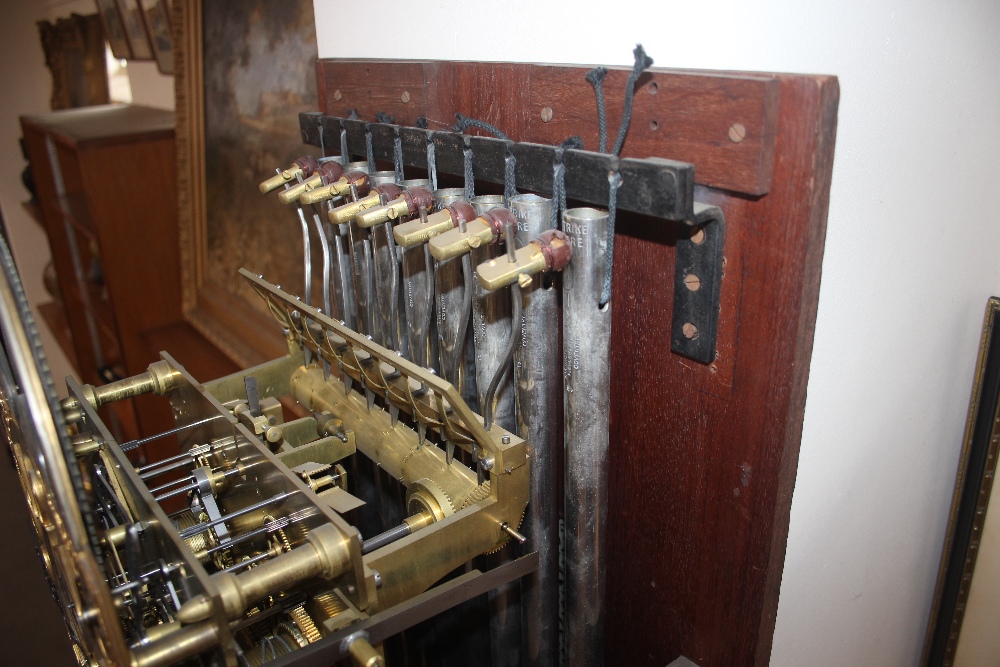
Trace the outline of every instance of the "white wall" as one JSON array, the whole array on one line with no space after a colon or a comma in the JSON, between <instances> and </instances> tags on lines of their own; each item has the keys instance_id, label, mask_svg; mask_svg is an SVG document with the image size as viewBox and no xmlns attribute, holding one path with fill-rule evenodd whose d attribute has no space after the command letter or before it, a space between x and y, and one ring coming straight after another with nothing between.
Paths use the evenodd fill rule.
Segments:
<instances>
[{"instance_id":1,"label":"white wall","mask_svg":"<svg viewBox=\"0 0 1000 667\"><path fill-rule=\"evenodd\" d=\"M957 463L983 309L988 295L1000 291L1000 189L996 186L1000 148L1000 3L842 0L747 2L626 0L622 2L509 0L503 3L390 0L379 5L382 15L405 14L407 32L393 31L390 39L373 38L372 31L345 28L370 23L370 8L365 4L315 0L320 56L531 61L630 65L633 45L641 41L658 66L828 73L840 76L841 94L837 147L817 327L800 460L772 658L774 665L913 665L919 659ZM470 30L438 29L443 20L456 21ZM503 39L481 38L492 25Z\"/></svg>"}]
</instances>

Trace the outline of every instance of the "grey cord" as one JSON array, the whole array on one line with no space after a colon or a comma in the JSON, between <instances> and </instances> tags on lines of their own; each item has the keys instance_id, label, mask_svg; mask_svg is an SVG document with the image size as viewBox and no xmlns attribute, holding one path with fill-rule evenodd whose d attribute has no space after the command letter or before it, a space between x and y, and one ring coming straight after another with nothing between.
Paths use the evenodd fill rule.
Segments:
<instances>
[{"instance_id":1,"label":"grey cord","mask_svg":"<svg viewBox=\"0 0 1000 667\"><path fill-rule=\"evenodd\" d=\"M396 181L399 182L404 179L404 170L403 160L402 143L398 126L394 128L394 168Z\"/></svg>"},{"instance_id":2,"label":"grey cord","mask_svg":"<svg viewBox=\"0 0 1000 667\"><path fill-rule=\"evenodd\" d=\"M374 173L376 169L373 147L373 142L370 124L365 124L365 138L369 173Z\"/></svg>"},{"instance_id":3,"label":"grey cord","mask_svg":"<svg viewBox=\"0 0 1000 667\"><path fill-rule=\"evenodd\" d=\"M610 301L612 288L613 261L614 247L614 236L617 200L617 193L623 179L616 167L608 176L609 186L608 227L605 270L601 295L599 305L602 309Z\"/></svg>"},{"instance_id":4,"label":"grey cord","mask_svg":"<svg viewBox=\"0 0 1000 667\"><path fill-rule=\"evenodd\" d=\"M603 82L608 70L603 67L597 67L586 74L586 80L592 84L594 88L598 112L599 146L599 152L604 153L607 151L607 128L605 102L605 98L603 88Z\"/></svg>"},{"instance_id":5,"label":"grey cord","mask_svg":"<svg viewBox=\"0 0 1000 667\"><path fill-rule=\"evenodd\" d=\"M436 163L435 146L433 138L435 133L429 132L427 136L427 164L428 176L430 183L432 192L437 191L437 174ZM424 122L426 126L426 118Z\"/></svg>"},{"instance_id":6,"label":"grey cord","mask_svg":"<svg viewBox=\"0 0 1000 667\"><path fill-rule=\"evenodd\" d=\"M473 127L488 132L496 137L506 141L511 141L510 137L494 125L481 120L466 117L459 113L456 113L456 124L450 129L457 133L462 133L466 128Z\"/></svg>"},{"instance_id":7,"label":"grey cord","mask_svg":"<svg viewBox=\"0 0 1000 667\"><path fill-rule=\"evenodd\" d=\"M470 200L475 196L474 183L473 160L473 152L467 136L463 152L464 162L465 192L465 200Z\"/></svg>"},{"instance_id":8,"label":"grey cord","mask_svg":"<svg viewBox=\"0 0 1000 667\"><path fill-rule=\"evenodd\" d=\"M508 143L505 159L504 192L505 205L509 208L511 199L517 194L515 181L516 177L516 158L512 151L512 143Z\"/></svg>"},{"instance_id":9,"label":"grey cord","mask_svg":"<svg viewBox=\"0 0 1000 667\"><path fill-rule=\"evenodd\" d=\"M631 118L636 83L642 72L653 64L653 59L648 56L640 43L634 50L635 63L626 84L625 98L623 115L617 138L612 151L613 155L620 155L627 135Z\"/></svg>"}]
</instances>

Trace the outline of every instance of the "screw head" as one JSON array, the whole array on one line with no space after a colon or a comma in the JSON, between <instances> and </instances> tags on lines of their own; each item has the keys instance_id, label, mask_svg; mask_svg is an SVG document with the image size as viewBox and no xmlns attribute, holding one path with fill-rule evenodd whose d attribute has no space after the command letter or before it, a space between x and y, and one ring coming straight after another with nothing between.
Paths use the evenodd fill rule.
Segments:
<instances>
[{"instance_id":1,"label":"screw head","mask_svg":"<svg viewBox=\"0 0 1000 667\"><path fill-rule=\"evenodd\" d=\"M694 339L698 336L699 332L697 327L693 323L687 322L682 327L682 332L685 337L690 340Z\"/></svg>"},{"instance_id":2,"label":"screw head","mask_svg":"<svg viewBox=\"0 0 1000 667\"><path fill-rule=\"evenodd\" d=\"M733 123L729 129L728 134L730 140L734 143L739 143L743 141L746 136L746 129L744 125L740 123Z\"/></svg>"},{"instance_id":3,"label":"screw head","mask_svg":"<svg viewBox=\"0 0 1000 667\"><path fill-rule=\"evenodd\" d=\"M704 229L700 227L695 227L690 237L690 241L696 245L700 245L704 242L705 238L705 233Z\"/></svg>"},{"instance_id":4,"label":"screw head","mask_svg":"<svg viewBox=\"0 0 1000 667\"><path fill-rule=\"evenodd\" d=\"M482 460L482 466L484 470L491 470L495 463L494 457L487 457Z\"/></svg>"},{"instance_id":5,"label":"screw head","mask_svg":"<svg viewBox=\"0 0 1000 667\"><path fill-rule=\"evenodd\" d=\"M692 273L685 275L684 279L684 283L688 290L692 291L696 291L700 289L700 277Z\"/></svg>"},{"instance_id":6,"label":"screw head","mask_svg":"<svg viewBox=\"0 0 1000 667\"><path fill-rule=\"evenodd\" d=\"M408 91L403 91L402 95L401 96L401 101L405 104L409 103L411 98L410 99L410 95Z\"/></svg>"},{"instance_id":7,"label":"screw head","mask_svg":"<svg viewBox=\"0 0 1000 667\"><path fill-rule=\"evenodd\" d=\"M553 118L553 111L551 107L545 106L547 107L542 108L541 113L541 120L546 123L550 122Z\"/></svg>"},{"instance_id":8,"label":"screw head","mask_svg":"<svg viewBox=\"0 0 1000 667\"><path fill-rule=\"evenodd\" d=\"M506 444L504 445L510 444L511 439L509 435L503 435L501 439L502 444Z\"/></svg>"},{"instance_id":9,"label":"screw head","mask_svg":"<svg viewBox=\"0 0 1000 667\"><path fill-rule=\"evenodd\" d=\"M340 101L342 98L342 93L338 88L336 91L335 89L333 96L335 101Z\"/></svg>"}]
</instances>

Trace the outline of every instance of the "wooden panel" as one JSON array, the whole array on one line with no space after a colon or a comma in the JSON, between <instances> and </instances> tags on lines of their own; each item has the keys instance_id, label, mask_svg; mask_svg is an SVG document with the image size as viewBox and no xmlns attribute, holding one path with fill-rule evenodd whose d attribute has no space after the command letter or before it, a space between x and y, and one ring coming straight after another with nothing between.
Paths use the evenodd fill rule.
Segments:
<instances>
[{"instance_id":1,"label":"wooden panel","mask_svg":"<svg viewBox=\"0 0 1000 667\"><path fill-rule=\"evenodd\" d=\"M112 104L22 117L22 124L50 133L56 141L76 149L112 144L121 144L154 139L172 138L174 134L174 116L172 112L138 105Z\"/></svg>"},{"instance_id":2,"label":"wooden panel","mask_svg":"<svg viewBox=\"0 0 1000 667\"><path fill-rule=\"evenodd\" d=\"M444 129L454 124L456 113L491 122L515 140L557 145L571 135L581 135L588 150L598 150L597 114L593 88L584 78L590 68L516 63L480 63L361 61L326 59L316 62L321 112L346 117L352 109L363 119L373 120L376 112L387 112L401 125L414 125L419 116L427 117L430 129ZM657 156L695 163L697 183L755 196L767 193L771 180L778 83L775 76L651 70L639 78L629 135L621 155L627 158ZM610 147L614 143L622 115L627 68L611 68L604 82ZM545 106L553 111L552 120L543 123L540 113Z\"/></svg>"},{"instance_id":3,"label":"wooden panel","mask_svg":"<svg viewBox=\"0 0 1000 667\"><path fill-rule=\"evenodd\" d=\"M838 81L831 76L652 71L643 78L624 155L685 160L695 164L697 200L722 207L727 224L717 360L705 366L671 353L669 346L675 244L680 227L621 213L617 230L613 314L606 664L665 665L682 653L703 667L766 665L769 661L797 462L820 277L839 94ZM477 63L422 63L425 108L399 102L386 98L386 109L357 98L363 91L340 83L357 80L357 69L370 66L363 93L390 81L409 87L417 81L414 64L325 60L317 64L322 112L342 116L355 107L364 120L385 110L407 125L426 113L432 128L449 126L455 112L488 120L520 140L556 144L570 134L581 134L589 148L597 148L596 115L592 88L582 79L588 68ZM609 143L613 142L621 109L625 70L607 75ZM541 122L541 106L553 108L553 121ZM731 140L728 130L738 122L744 129Z\"/></svg>"},{"instance_id":4,"label":"wooden panel","mask_svg":"<svg viewBox=\"0 0 1000 667\"><path fill-rule=\"evenodd\" d=\"M86 203L99 243L105 282L112 303L122 347L126 373L130 375L141 372L158 357L150 357L139 339L140 332L182 319L179 289L180 277L177 221L176 174L173 163L174 143L170 138L131 144L126 154L117 146L100 147L79 152ZM135 165L142 165L141 176L136 178Z\"/></svg>"}]
</instances>

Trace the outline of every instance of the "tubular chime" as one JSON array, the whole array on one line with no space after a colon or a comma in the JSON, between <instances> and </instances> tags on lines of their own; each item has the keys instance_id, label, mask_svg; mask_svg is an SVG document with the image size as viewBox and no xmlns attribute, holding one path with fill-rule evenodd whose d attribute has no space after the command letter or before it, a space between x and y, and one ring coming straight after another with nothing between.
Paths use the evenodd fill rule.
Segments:
<instances>
[{"instance_id":1,"label":"tubular chime","mask_svg":"<svg viewBox=\"0 0 1000 667\"><path fill-rule=\"evenodd\" d=\"M691 239L677 242L684 266L699 265L700 288L675 289L673 347L698 360L713 358L724 226L720 210L693 202L693 166L661 159L640 160L506 141L305 114L300 119L305 143L347 146L347 156L298 158L260 184L261 193L291 206L304 246L305 293L299 297L242 268L241 276L262 299L287 341L287 356L202 384L166 353L144 373L99 388L67 380L69 398L55 400L6 246L0 243L5 351L0 357L0 405L18 406L29 397L33 421L11 412L7 430L36 523L45 563L58 598L75 606L67 618L82 663L158 667L185 662L209 665L385 664L388 639L445 611L477 604L489 614L489 642L466 642L457 664L576 666L602 664L612 299L606 299L616 208L690 225ZM176 428L119 443L98 412L117 402L150 393L169 402ZM585 204L558 211L552 198L554 158L562 159L566 198ZM146 444L175 438L178 454L150 462L143 460ZM437 162L428 179L405 178L405 171L426 166L429 145ZM321 295L313 299L313 242L319 242ZM465 177L465 188L431 188L447 174ZM476 182L502 184L505 195L475 194ZM423 630L400 637L403 645L420 642ZM378 160L393 163L394 171L376 171Z\"/></svg>"},{"instance_id":2,"label":"tubular chime","mask_svg":"<svg viewBox=\"0 0 1000 667\"><path fill-rule=\"evenodd\" d=\"M568 665L594 665L602 662L602 623L606 554L604 543L608 470L611 302L601 304L610 246L608 210L583 207L561 211L559 228L552 229L553 201L543 195L553 192L554 147L302 113L299 119L305 144L342 145L350 152L397 165L397 171L377 174L398 181L365 189L343 185L363 178L333 172L339 180L299 175L298 202L325 202L335 254L323 278L339 296L331 316L357 325L355 330L450 381L470 406L477 408L487 431L498 426L526 440L532 464L530 500L522 531L539 558L539 568L520 583L503 585L490 593L492 662L496 665L556 665L562 656ZM703 246L701 265L720 262L724 222L720 210L694 202L692 165L661 159L635 160L577 150L562 151L567 199L607 206L613 178L620 177L616 208L683 223L706 233L694 245ZM698 336L674 335L674 349L704 362L713 359L720 271L703 271L700 294L679 294L674 307L688 327L696 312ZM473 187L430 190L441 172L467 176L471 149L472 177L531 194L471 196ZM425 170L429 145L434 146L434 171L428 179L402 180L398 165ZM565 590L559 585L560 520L565 525ZM455 443L445 438L446 459L455 457ZM565 628L559 628L560 598L565 598ZM351 164L349 155L320 160ZM477 465L477 482L484 483L484 465ZM562 429L553 415L564 414Z\"/></svg>"}]
</instances>

